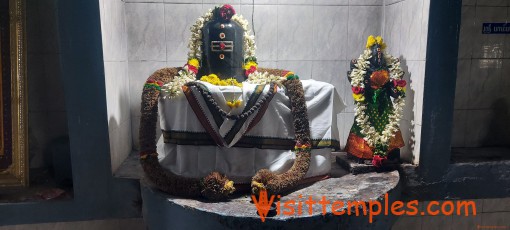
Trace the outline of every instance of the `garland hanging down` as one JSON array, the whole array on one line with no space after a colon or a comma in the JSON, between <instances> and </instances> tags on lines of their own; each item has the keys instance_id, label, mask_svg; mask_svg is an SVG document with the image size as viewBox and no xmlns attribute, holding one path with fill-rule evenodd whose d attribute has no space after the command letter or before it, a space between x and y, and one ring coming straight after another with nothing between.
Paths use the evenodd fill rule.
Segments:
<instances>
[{"instance_id":1,"label":"garland hanging down","mask_svg":"<svg viewBox=\"0 0 510 230\"><path fill-rule=\"evenodd\" d=\"M364 82L367 69L370 64L371 52L370 47L377 43L384 50L385 46L386 46L381 37L374 38L372 35L368 37L366 48L356 61L355 66L350 74L353 97L355 101L355 120L360 128L360 133L364 136L363 138L370 147L374 149L374 159L377 158L385 157L388 146L391 138L393 138L398 130L398 124L401 118L403 109L405 102L405 91L406 81L402 79L404 73L400 65L400 60L384 52L384 57L390 71L389 77L392 82L394 90L399 92L393 101L393 108L388 117L388 123L381 133L377 132L374 126L372 125L366 112L367 108L365 101L365 86Z\"/></svg>"},{"instance_id":2,"label":"garland hanging down","mask_svg":"<svg viewBox=\"0 0 510 230\"><path fill-rule=\"evenodd\" d=\"M165 68L157 71L149 77L143 89L142 98L140 128L140 161L146 175L158 188L170 194L187 197L204 197L211 200L222 200L235 190L231 181L222 174L217 172L212 172L202 179L188 178L177 175L163 168L159 163L156 145L156 125L158 114L158 101L160 94L160 88L165 82L169 82L180 69L174 68Z\"/></svg>"},{"instance_id":3,"label":"garland hanging down","mask_svg":"<svg viewBox=\"0 0 510 230\"><path fill-rule=\"evenodd\" d=\"M181 68L165 68L157 71L149 77L144 87L142 98L140 129L140 159L143 169L150 180L158 187L169 194L187 197L204 197L211 200L224 200L235 190L233 183L224 175L218 172L212 172L202 179L188 178L177 175L165 169L160 165L156 148L156 125L158 114L158 99L163 91L162 98L173 98L182 94L182 87L196 81L196 76L200 67L202 36L201 32L204 24L211 20L213 16L213 8L199 18L191 28L191 38L189 44L188 63ZM297 75L292 72L273 69L259 69L255 55L255 47L254 38L248 30L248 22L241 17L236 15L234 10L229 4L222 7L214 9L221 17L229 17L241 25L244 30L243 34L245 61L244 67L247 78L246 82L254 84L264 84L275 83L286 88L286 94L290 99L296 142L294 150L297 156L290 170L282 174L275 174L266 169L259 170L252 180L252 192L256 193L263 189L267 189L270 193L274 194L287 190L296 185L301 180L309 169L311 149L310 130L303 87ZM224 112L222 116L231 119L237 119ZM215 81L213 77L204 79Z\"/></svg>"},{"instance_id":4,"label":"garland hanging down","mask_svg":"<svg viewBox=\"0 0 510 230\"><path fill-rule=\"evenodd\" d=\"M259 170L252 179L251 188L252 186L252 193L257 194L262 190L266 190L270 194L280 194L294 187L303 179L309 168L311 157L311 143L309 122L307 112L306 101L304 97L304 90L301 82L297 77L295 78L291 77L281 83L286 87L286 93L290 100L291 106L291 112L293 116L293 124L295 131L295 136L296 142L294 150L296 157L293 164L289 170L281 174L276 174L266 169Z\"/></svg>"}]
</instances>

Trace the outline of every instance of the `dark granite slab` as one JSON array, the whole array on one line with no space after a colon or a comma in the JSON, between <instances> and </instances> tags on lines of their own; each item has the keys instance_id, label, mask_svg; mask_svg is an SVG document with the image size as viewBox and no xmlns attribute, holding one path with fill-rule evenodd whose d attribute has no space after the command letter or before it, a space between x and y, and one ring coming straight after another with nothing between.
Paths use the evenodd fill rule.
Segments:
<instances>
[{"instance_id":1,"label":"dark granite slab","mask_svg":"<svg viewBox=\"0 0 510 230\"><path fill-rule=\"evenodd\" d=\"M356 175L348 174L339 178L332 178L316 182L308 186L289 193L281 198L281 206L283 211L283 203L294 200L296 212L292 215L278 215L267 219L263 223L257 213L257 209L251 201L251 197L247 195L238 195L227 202L210 202L203 200L185 199L168 195L160 191L144 179L141 180L144 215L145 220L150 229L162 229L174 227L196 229L206 227L210 229L252 229L256 228L271 229L275 228L282 229L291 228L306 229L310 228L319 229L325 228L388 229L391 225L392 216L380 216L374 217L374 222L370 224L367 216L342 215L337 217L332 213L331 205L327 205L323 216L323 206L319 204L312 205L312 212L310 213L309 206L304 202L311 197L315 201L319 201L323 197L330 202L339 201L345 202L344 206L337 211L346 210L348 201L365 201L376 200L383 201L384 195L388 192L389 202L399 199L400 193L399 181L400 177L397 171L378 173L369 173ZM297 214L298 202L302 202L302 215ZM177 215L183 218L182 220L169 217Z\"/></svg>"}]
</instances>

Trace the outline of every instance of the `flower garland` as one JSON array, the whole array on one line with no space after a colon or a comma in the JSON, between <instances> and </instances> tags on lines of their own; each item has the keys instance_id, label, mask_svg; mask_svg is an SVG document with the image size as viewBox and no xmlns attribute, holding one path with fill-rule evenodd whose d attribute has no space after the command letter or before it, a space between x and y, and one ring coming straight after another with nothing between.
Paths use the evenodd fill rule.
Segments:
<instances>
[{"instance_id":1,"label":"flower garland","mask_svg":"<svg viewBox=\"0 0 510 230\"><path fill-rule=\"evenodd\" d=\"M230 78L222 80L215 74L211 74L209 75L203 76L199 79L202 81L207 82L214 85L221 86L231 86L242 87L242 83L240 83L234 78Z\"/></svg>"},{"instance_id":2,"label":"flower garland","mask_svg":"<svg viewBox=\"0 0 510 230\"><path fill-rule=\"evenodd\" d=\"M203 76L199 80L206 82L219 86L231 86L242 87L242 83L240 83L234 78L230 78L222 80L215 74L209 74L211 75ZM227 101L227 105L231 108L236 108L240 106L242 101L243 100L236 99L232 99L234 100Z\"/></svg>"},{"instance_id":3,"label":"flower garland","mask_svg":"<svg viewBox=\"0 0 510 230\"><path fill-rule=\"evenodd\" d=\"M402 78L404 73L400 65L400 60L386 53L383 55L388 65L390 73L389 77L393 84L394 93L399 93L395 95L393 102L393 108L388 117L388 123L380 134L369 121L369 117L366 113L367 107L364 94L365 90L364 77L367 72L367 69L370 63L369 60L372 54L369 48L376 43L380 45L383 49L385 45L380 37L375 38L370 36L367 42L367 47L359 57L350 75L352 89L356 107L355 112L356 119L355 120L360 128L360 133L364 135L364 139L370 147L374 148L374 155L382 156L386 155L386 149L388 148L390 139L394 137L395 133L398 129L398 124L400 120L405 102L405 88L406 82Z\"/></svg>"},{"instance_id":4,"label":"flower garland","mask_svg":"<svg viewBox=\"0 0 510 230\"><path fill-rule=\"evenodd\" d=\"M258 194L261 190L266 190L268 194L280 194L294 187L302 180L309 169L311 156L311 146L310 127L304 91L302 83L296 75L290 73L285 80L281 82L286 88L286 94L290 100L296 144L293 149L297 157L289 170L281 174L277 174L266 169L262 169L257 172L252 179L251 186L253 194Z\"/></svg>"}]
</instances>

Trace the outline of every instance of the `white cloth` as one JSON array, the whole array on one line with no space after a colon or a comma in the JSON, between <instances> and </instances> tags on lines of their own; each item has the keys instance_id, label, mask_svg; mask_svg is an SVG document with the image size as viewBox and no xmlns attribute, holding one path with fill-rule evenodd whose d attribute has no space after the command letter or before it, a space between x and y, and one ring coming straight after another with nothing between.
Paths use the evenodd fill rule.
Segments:
<instances>
[{"instance_id":1,"label":"white cloth","mask_svg":"<svg viewBox=\"0 0 510 230\"><path fill-rule=\"evenodd\" d=\"M211 145L184 145L165 143L163 136L158 140L157 148L161 165L179 175L197 178L202 177L213 171L218 171L224 173L238 183L248 183L253 175L259 170L265 168L277 173L282 173L290 168L296 156L291 150L231 147L243 136L294 139L293 120L291 112L289 99L285 94L285 90L279 87L259 123L246 133L241 129L232 142L222 147ZM337 114L345 107L333 86L330 84L313 80L302 80L308 112L312 140L321 141L325 143L338 142ZM199 121L185 96L181 96L171 99L160 99L159 103L160 123L163 131L183 131L193 133L206 133L205 129ZM245 105L256 85L243 83L243 89L227 86L220 87L204 83L223 110L230 111L225 101L233 98L242 99ZM319 176L328 174L330 170L330 162L331 148L312 149L312 156L310 168L305 177ZM196 96L197 100L214 129L223 137L233 121L225 121L219 128L213 120L202 97ZM243 110L244 105L230 112L232 114L238 114ZM256 115L258 111L248 118L244 128ZM265 86L262 96L269 90L269 86Z\"/></svg>"}]
</instances>

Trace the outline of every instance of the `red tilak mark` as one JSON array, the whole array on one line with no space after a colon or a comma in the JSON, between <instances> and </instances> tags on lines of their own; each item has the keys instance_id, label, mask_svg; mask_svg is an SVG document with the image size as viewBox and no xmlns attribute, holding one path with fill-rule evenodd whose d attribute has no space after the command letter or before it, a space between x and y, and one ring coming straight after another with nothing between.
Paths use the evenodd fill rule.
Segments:
<instances>
[{"instance_id":1,"label":"red tilak mark","mask_svg":"<svg viewBox=\"0 0 510 230\"><path fill-rule=\"evenodd\" d=\"M220 44L221 45L219 45L221 50L224 50L225 49L225 45L222 41Z\"/></svg>"}]
</instances>

